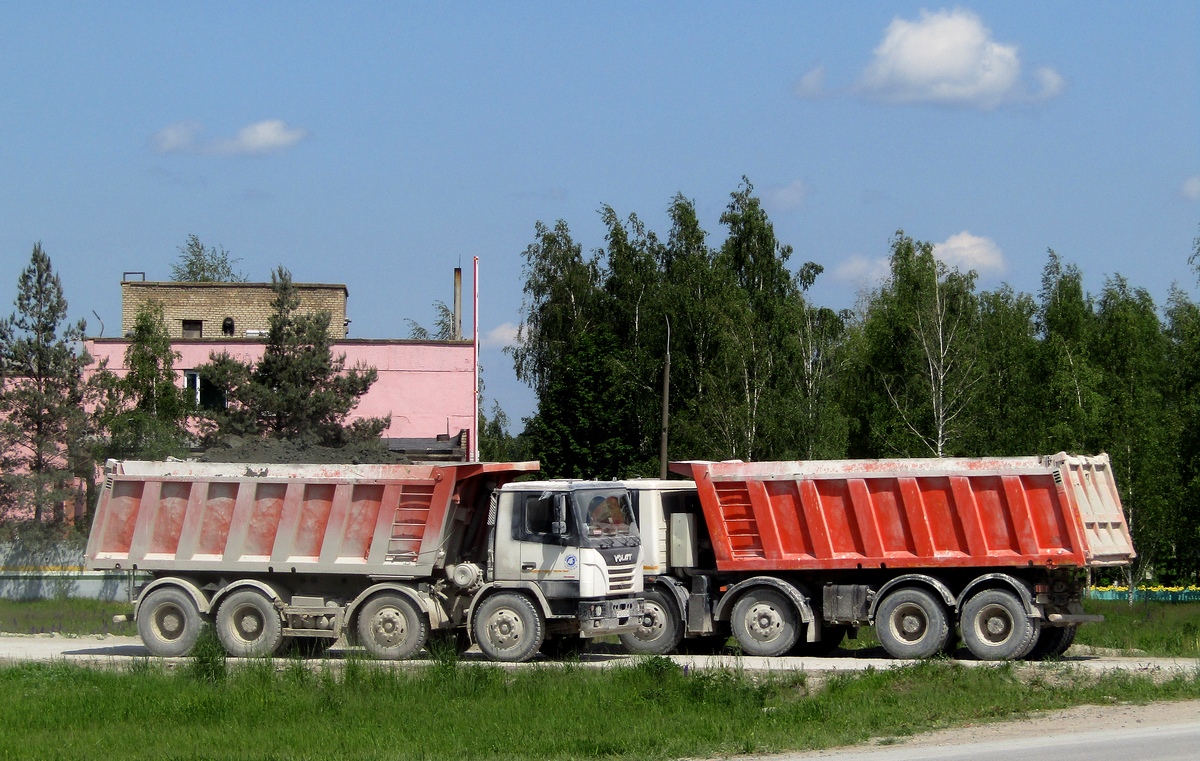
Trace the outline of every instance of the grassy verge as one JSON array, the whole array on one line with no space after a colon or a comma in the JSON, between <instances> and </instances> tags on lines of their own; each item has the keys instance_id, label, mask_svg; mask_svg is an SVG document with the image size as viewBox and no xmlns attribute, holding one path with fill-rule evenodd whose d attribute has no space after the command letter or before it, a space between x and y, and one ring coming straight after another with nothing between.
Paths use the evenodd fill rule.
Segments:
<instances>
[{"instance_id":1,"label":"grassy verge","mask_svg":"<svg viewBox=\"0 0 1200 761\"><path fill-rule=\"evenodd\" d=\"M1084 676L1064 668L1024 672L1019 667L969 668L943 661L835 677L819 690L810 690L802 674L754 679L734 671L684 671L665 658L648 658L628 667L602 671L571 664L508 671L494 666L456 664L451 657L419 669L396 669L351 659L339 669L313 669L297 661L282 669L270 661L228 670L206 655L180 671L168 672L145 660L133 671L93 670L62 664L30 664L0 669L0 757L72 758L389 759L658 759L821 748L965 723L1003 719L1033 711L1086 703L1139 702L1200 697L1200 679L1180 675L1160 684L1138 675Z\"/></svg>"},{"instance_id":2,"label":"grassy verge","mask_svg":"<svg viewBox=\"0 0 1200 761\"><path fill-rule=\"evenodd\" d=\"M1142 651L1149 655L1200 658L1200 603L1135 602L1131 607L1127 602L1115 601L1087 600L1085 604L1086 612L1103 614L1105 623L1081 626L1075 642L1087 646Z\"/></svg>"},{"instance_id":3,"label":"grassy verge","mask_svg":"<svg viewBox=\"0 0 1200 761\"><path fill-rule=\"evenodd\" d=\"M22 601L0 600L0 631L23 634L59 633L80 635L87 634L113 634L136 635L136 626L131 623L113 624L112 619L115 614L131 613L131 606L127 603L106 602L84 599L61 599L57 600Z\"/></svg>"}]
</instances>

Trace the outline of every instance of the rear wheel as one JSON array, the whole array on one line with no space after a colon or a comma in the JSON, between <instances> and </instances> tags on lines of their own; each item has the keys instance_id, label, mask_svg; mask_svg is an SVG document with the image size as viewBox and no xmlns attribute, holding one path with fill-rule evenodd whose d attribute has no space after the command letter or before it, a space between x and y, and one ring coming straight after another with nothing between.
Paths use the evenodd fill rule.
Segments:
<instances>
[{"instance_id":1,"label":"rear wheel","mask_svg":"<svg viewBox=\"0 0 1200 761\"><path fill-rule=\"evenodd\" d=\"M428 632L424 617L420 615L411 601L403 595L384 593L370 598L359 613L357 630L359 641L370 656L383 660L398 660L412 658L426 643Z\"/></svg>"},{"instance_id":2,"label":"rear wheel","mask_svg":"<svg viewBox=\"0 0 1200 761\"><path fill-rule=\"evenodd\" d=\"M877 637L885 651L894 658L909 659L929 658L942 653L949 636L949 627L945 606L926 590L909 587L890 592L877 609L875 624Z\"/></svg>"},{"instance_id":3,"label":"rear wheel","mask_svg":"<svg viewBox=\"0 0 1200 761\"><path fill-rule=\"evenodd\" d=\"M663 592L657 589L648 589L642 595L644 610L639 627L635 631L620 635L620 639L626 650L636 654L665 654L673 652L678 646L683 635L678 606Z\"/></svg>"},{"instance_id":4,"label":"rear wheel","mask_svg":"<svg viewBox=\"0 0 1200 761\"><path fill-rule=\"evenodd\" d=\"M146 596L138 608L137 620L138 630L144 644L152 655L160 657L179 657L189 654L199 638L202 626L202 618L191 596L176 586L156 588Z\"/></svg>"},{"instance_id":5,"label":"rear wheel","mask_svg":"<svg viewBox=\"0 0 1200 761\"><path fill-rule=\"evenodd\" d=\"M746 592L734 606L731 621L733 634L745 654L757 656L777 656L786 654L796 644L799 628L799 616L793 604L782 594L772 589L758 588Z\"/></svg>"},{"instance_id":6,"label":"rear wheel","mask_svg":"<svg viewBox=\"0 0 1200 761\"><path fill-rule=\"evenodd\" d=\"M980 660L1005 660L1022 658L1029 653L1037 642L1041 632L1040 619L1031 619L1015 594L1003 589L987 589L976 594L964 605L961 620L962 635L967 647Z\"/></svg>"},{"instance_id":7,"label":"rear wheel","mask_svg":"<svg viewBox=\"0 0 1200 761\"><path fill-rule=\"evenodd\" d=\"M505 662L524 662L533 658L539 650L545 637L545 626L541 613L527 597L512 593L499 593L485 600L474 614L473 622L476 640L481 650L490 660Z\"/></svg>"},{"instance_id":8,"label":"rear wheel","mask_svg":"<svg viewBox=\"0 0 1200 761\"><path fill-rule=\"evenodd\" d=\"M234 592L221 603L216 617L216 632L219 640L229 654L236 657L263 657L275 654L285 642L282 632L282 619L272 603L265 595L252 588Z\"/></svg>"}]
</instances>

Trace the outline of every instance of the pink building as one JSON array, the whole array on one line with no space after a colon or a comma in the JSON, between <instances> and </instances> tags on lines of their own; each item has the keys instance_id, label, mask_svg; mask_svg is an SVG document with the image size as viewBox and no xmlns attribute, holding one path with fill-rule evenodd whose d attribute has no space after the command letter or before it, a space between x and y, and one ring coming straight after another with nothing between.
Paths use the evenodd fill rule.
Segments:
<instances>
[{"instance_id":1,"label":"pink building","mask_svg":"<svg viewBox=\"0 0 1200 761\"><path fill-rule=\"evenodd\" d=\"M475 396L476 386L475 347L472 340L427 340L344 338L347 290L344 285L296 284L301 295L301 309L324 309L336 317L330 324L336 340L331 349L335 355L345 354L347 368L359 362L375 368L379 377L351 414L351 418L391 415L391 426L383 433L392 449L406 452L414 459L469 459L476 437ZM265 350L266 316L252 306L269 298L270 284L254 283L227 284L165 283L126 281L122 283L123 330L130 329L138 308L150 298L162 303L173 347L180 355L175 364L180 384L194 391L198 403L209 402L195 369L210 361L210 355L226 352L243 362L257 362ZM129 342L126 338L95 338L86 340L87 351L99 362L106 359L109 370L124 375L124 355Z\"/></svg>"}]
</instances>

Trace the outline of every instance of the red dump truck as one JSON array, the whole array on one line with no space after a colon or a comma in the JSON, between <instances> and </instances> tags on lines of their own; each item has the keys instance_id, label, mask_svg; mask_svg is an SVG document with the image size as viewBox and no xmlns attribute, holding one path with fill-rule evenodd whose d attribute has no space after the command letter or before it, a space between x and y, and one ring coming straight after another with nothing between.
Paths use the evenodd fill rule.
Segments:
<instances>
[{"instance_id":1,"label":"red dump truck","mask_svg":"<svg viewBox=\"0 0 1200 761\"><path fill-rule=\"evenodd\" d=\"M546 644L568 647L579 638L626 632L638 627L641 611L640 541L627 490L611 482L513 480L538 468L538 462L392 465L241 465L170 462L109 462L86 551L87 568L138 571L153 577L135 593L134 614L142 640L154 656L182 656L192 649L204 624L211 623L225 649L234 656L267 656L293 640L315 647L331 644L343 634L377 658L404 659L420 651L431 632L465 632L491 660L528 661Z\"/></svg>"},{"instance_id":2,"label":"red dump truck","mask_svg":"<svg viewBox=\"0 0 1200 761\"><path fill-rule=\"evenodd\" d=\"M1107 455L1082 457L1063 454L1045 457L776 462L677 462L670 468L690 481L627 481L643 535L645 582L643 625L620 639L634 653L667 653L685 637L724 641L731 632L746 654L820 654L835 649L847 633L872 624L883 647L894 658L922 658L948 651L957 643L956 626L969 651L981 659L996 660L1060 654L1070 645L1079 624L1103 618L1085 615L1080 603L1087 569L1128 564L1135 556Z\"/></svg>"}]
</instances>

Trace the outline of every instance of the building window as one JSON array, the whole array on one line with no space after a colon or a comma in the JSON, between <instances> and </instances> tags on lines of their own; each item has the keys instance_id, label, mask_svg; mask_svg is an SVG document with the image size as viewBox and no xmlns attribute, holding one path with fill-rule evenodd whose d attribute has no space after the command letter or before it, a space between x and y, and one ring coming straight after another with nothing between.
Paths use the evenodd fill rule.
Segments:
<instances>
[{"instance_id":1,"label":"building window","mask_svg":"<svg viewBox=\"0 0 1200 761\"><path fill-rule=\"evenodd\" d=\"M197 408L205 410L215 410L224 409L226 405L223 392L206 379L202 378L197 371L184 371L185 379L185 385L191 399Z\"/></svg>"},{"instance_id":2,"label":"building window","mask_svg":"<svg viewBox=\"0 0 1200 761\"><path fill-rule=\"evenodd\" d=\"M203 320L182 320L182 337L186 339L202 338L202 332Z\"/></svg>"}]
</instances>

